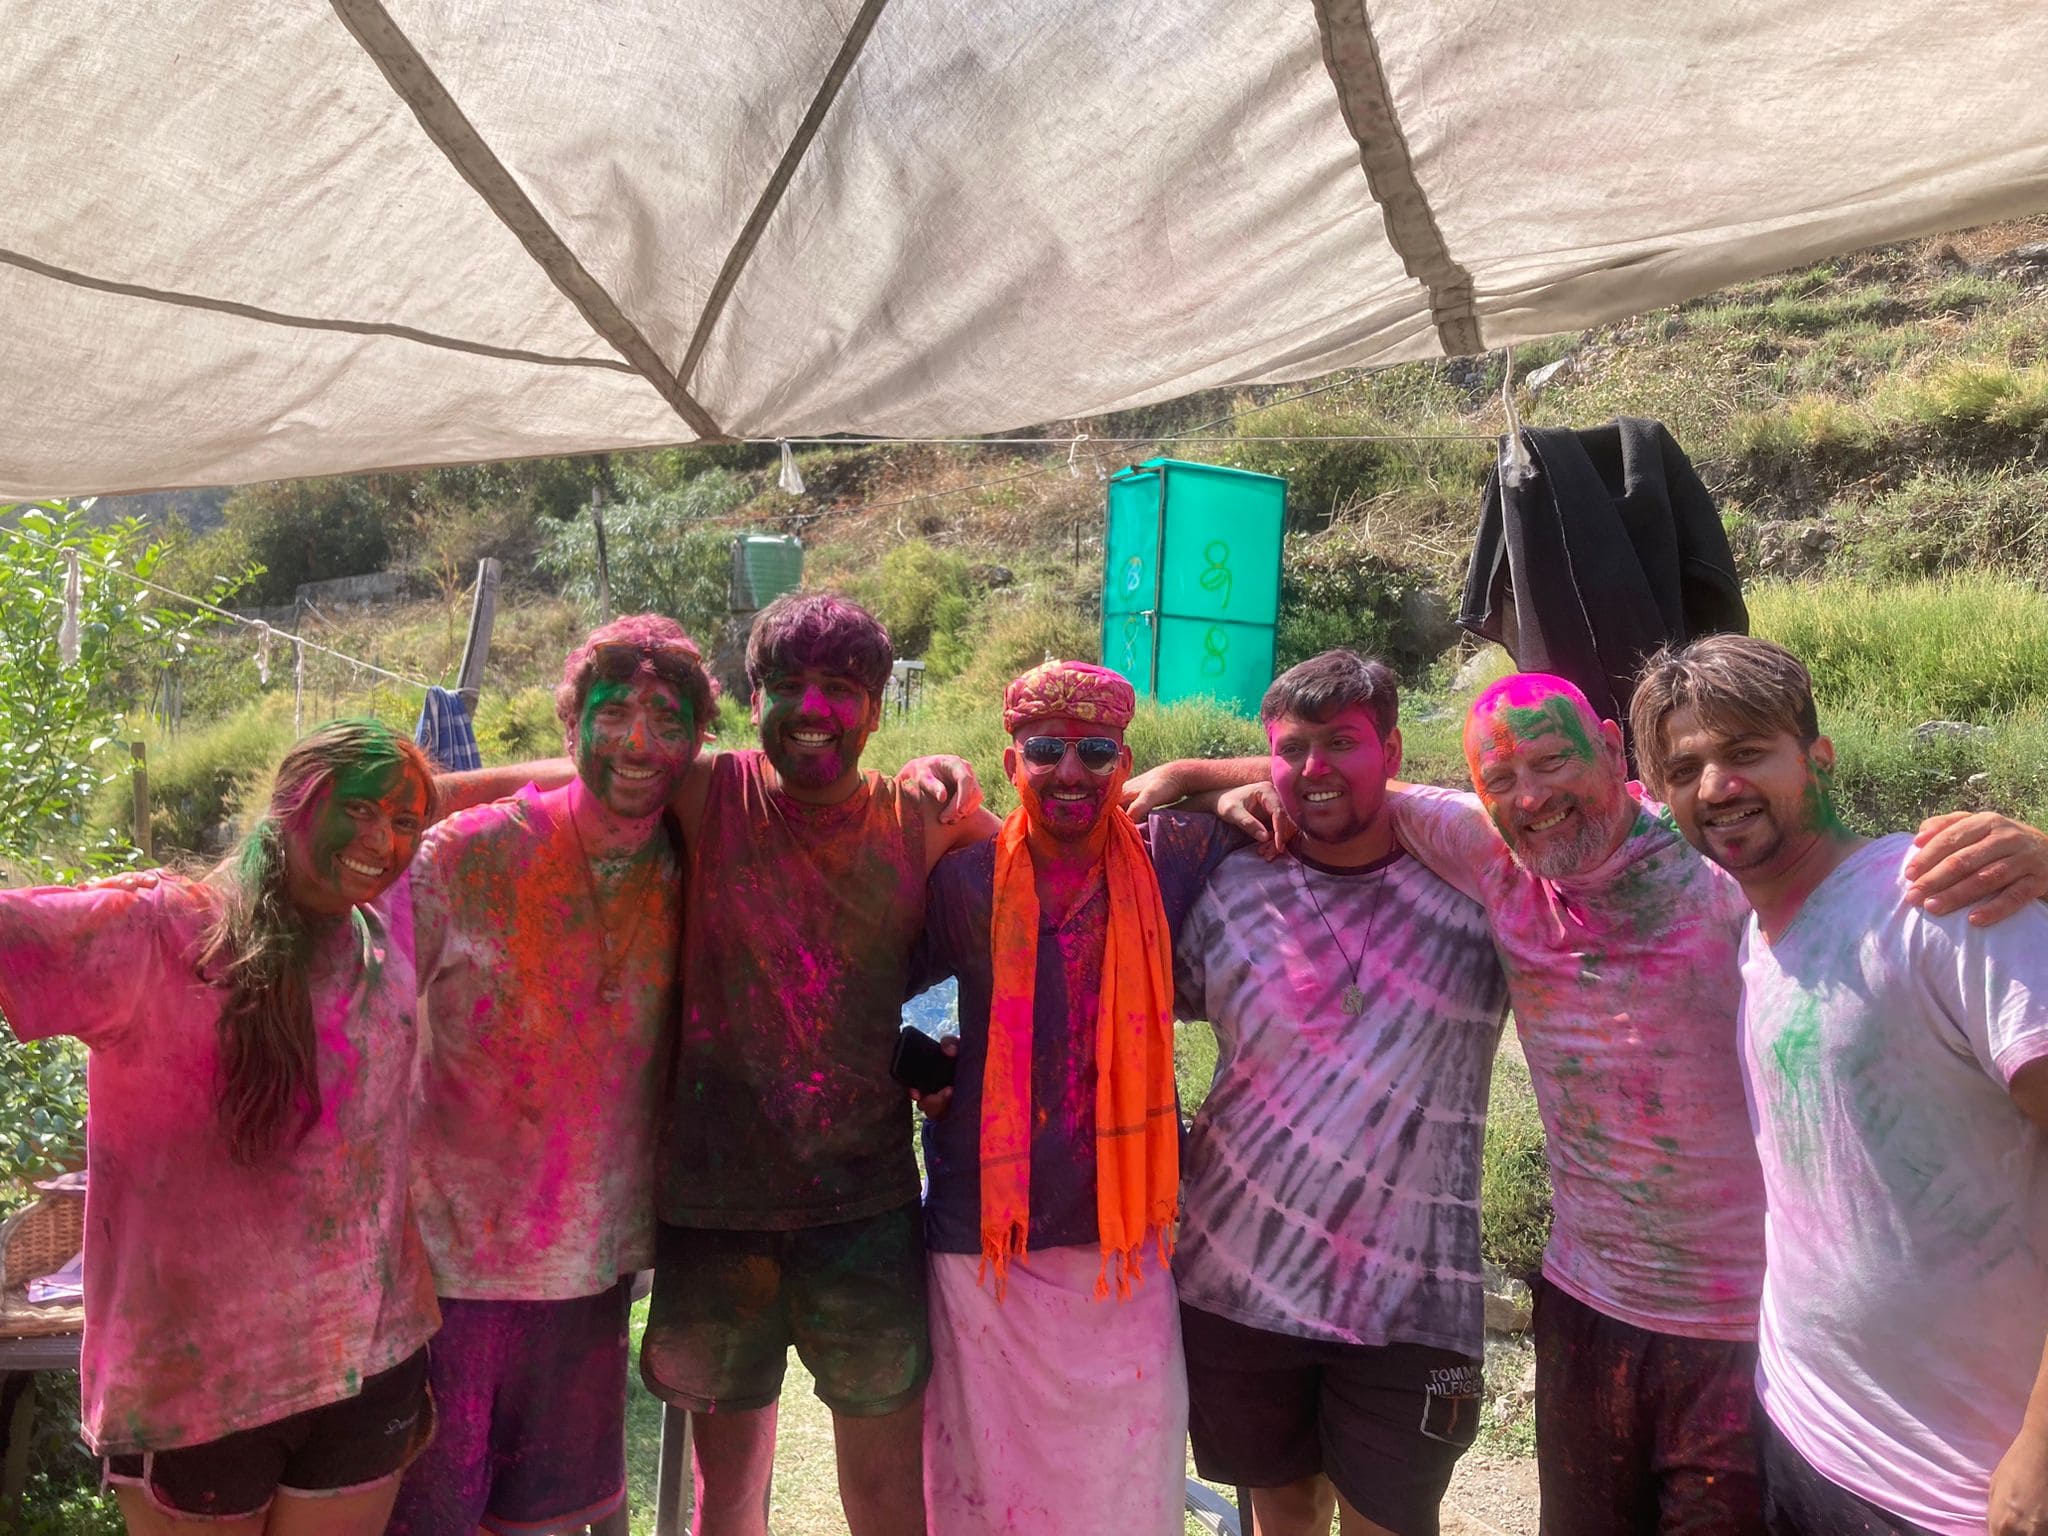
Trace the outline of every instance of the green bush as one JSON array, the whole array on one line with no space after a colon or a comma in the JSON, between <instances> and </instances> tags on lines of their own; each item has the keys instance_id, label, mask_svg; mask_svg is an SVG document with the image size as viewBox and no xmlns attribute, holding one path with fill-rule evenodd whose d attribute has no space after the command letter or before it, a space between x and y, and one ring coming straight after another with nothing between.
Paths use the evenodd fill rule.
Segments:
<instances>
[{"instance_id":1,"label":"green bush","mask_svg":"<svg viewBox=\"0 0 2048 1536\"><path fill-rule=\"evenodd\" d=\"M2048 472L2005 464L1985 474L1941 466L1918 474L1862 505L1838 505L1831 510L1842 531L1840 548L1828 569L1852 571L1875 579L1908 579L1975 569L2029 575L2048 567Z\"/></svg>"},{"instance_id":2,"label":"green bush","mask_svg":"<svg viewBox=\"0 0 2048 1536\"><path fill-rule=\"evenodd\" d=\"M480 754L486 766L498 766L560 756L564 749L563 728L555 712L553 690L542 687L526 687L513 692L485 693L479 701L475 729Z\"/></svg>"},{"instance_id":3,"label":"green bush","mask_svg":"<svg viewBox=\"0 0 2048 1536\"><path fill-rule=\"evenodd\" d=\"M716 525L749 499L746 484L725 471L711 471L670 490L640 500L622 501L603 509L611 602L613 613L657 612L675 619L708 647L729 614L732 529ZM595 529L587 515L548 526L538 560L539 569L562 583L563 595L594 614L599 606Z\"/></svg>"},{"instance_id":4,"label":"green bush","mask_svg":"<svg viewBox=\"0 0 2048 1536\"><path fill-rule=\"evenodd\" d=\"M1551 1224L1551 1199L1544 1148L1544 1135L1527 1066L1518 1051L1504 1047L1496 1058L1484 1139L1481 1196L1481 1255L1511 1275L1531 1282L1538 1275Z\"/></svg>"},{"instance_id":5,"label":"green bush","mask_svg":"<svg viewBox=\"0 0 2048 1536\"><path fill-rule=\"evenodd\" d=\"M152 743L148 758L152 849L160 863L182 854L208 858L223 852L236 833L235 822L266 789L277 762L293 739L289 697L273 694L225 718ZM121 773L104 786L93 801L92 824L126 835L132 833L133 799L129 776Z\"/></svg>"},{"instance_id":6,"label":"green bush","mask_svg":"<svg viewBox=\"0 0 2048 1536\"><path fill-rule=\"evenodd\" d=\"M1456 637L1445 598L1428 576L1393 563L1366 547L1363 530L1349 524L1317 539L1289 537L1284 555L1281 606L1276 636L1276 672L1332 648L1348 647L1389 662L1409 682L1419 678Z\"/></svg>"},{"instance_id":7,"label":"green bush","mask_svg":"<svg viewBox=\"0 0 2048 1536\"><path fill-rule=\"evenodd\" d=\"M846 593L874 613L889 631L898 658L925 658L929 671L943 674L934 682L958 672L966 662L966 646L962 636L972 614L975 587L969 562L957 553L935 547L919 538L895 546L877 566L845 583ZM942 653L936 658L928 654L935 649Z\"/></svg>"},{"instance_id":8,"label":"green bush","mask_svg":"<svg viewBox=\"0 0 2048 1536\"><path fill-rule=\"evenodd\" d=\"M301 583L378 572L388 565L403 525L403 512L379 494L372 480L360 477L339 477L268 483L238 489L224 506L225 548L233 558L255 562L264 569L248 590L249 601L272 605L290 603Z\"/></svg>"}]
</instances>

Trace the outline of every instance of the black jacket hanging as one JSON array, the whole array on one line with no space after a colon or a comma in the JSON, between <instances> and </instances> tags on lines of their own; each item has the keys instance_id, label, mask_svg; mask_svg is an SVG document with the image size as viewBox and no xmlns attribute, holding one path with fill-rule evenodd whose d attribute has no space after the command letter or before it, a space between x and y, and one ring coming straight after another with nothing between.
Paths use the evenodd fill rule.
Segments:
<instances>
[{"instance_id":1,"label":"black jacket hanging","mask_svg":"<svg viewBox=\"0 0 2048 1536\"><path fill-rule=\"evenodd\" d=\"M1661 422L1627 417L1588 431L1541 427L1524 432L1533 462L1529 473L1503 491L1499 469L1489 476L1458 621L1462 628L1504 646L1523 670L1555 673L1579 685L1602 716L1618 720L1627 736L1626 710L1640 663L1659 647L1716 632L1747 633L1748 621L1729 545L1714 502L1684 453Z\"/></svg>"}]
</instances>

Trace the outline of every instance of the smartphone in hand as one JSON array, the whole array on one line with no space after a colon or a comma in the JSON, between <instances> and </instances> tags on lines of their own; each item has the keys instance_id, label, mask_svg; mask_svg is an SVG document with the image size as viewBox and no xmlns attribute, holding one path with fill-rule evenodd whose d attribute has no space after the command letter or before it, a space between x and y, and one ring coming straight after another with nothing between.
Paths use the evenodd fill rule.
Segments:
<instances>
[{"instance_id":1,"label":"smartphone in hand","mask_svg":"<svg viewBox=\"0 0 2048 1536\"><path fill-rule=\"evenodd\" d=\"M890 1068L891 1076L899 1083L920 1094L933 1094L952 1085L955 1077L955 1060L943 1050L939 1041L912 1026L900 1029Z\"/></svg>"}]
</instances>

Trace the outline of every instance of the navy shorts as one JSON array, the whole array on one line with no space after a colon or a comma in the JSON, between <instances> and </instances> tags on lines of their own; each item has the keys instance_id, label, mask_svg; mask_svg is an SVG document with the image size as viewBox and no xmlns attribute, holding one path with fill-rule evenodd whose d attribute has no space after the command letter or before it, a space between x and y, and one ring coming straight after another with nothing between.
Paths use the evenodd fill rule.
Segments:
<instances>
[{"instance_id":1,"label":"navy shorts","mask_svg":"<svg viewBox=\"0 0 2048 1536\"><path fill-rule=\"evenodd\" d=\"M1323 1473L1354 1510L1400 1536L1438 1536L1439 1510L1456 1462L1477 1436L1483 1372L1479 1361L1449 1351L1406 1343L1371 1346L1308 1339L1254 1328L1183 1303L1181 1310L1190 1399L1189 1429L1196 1469L1207 1481L1252 1488L1283 1487Z\"/></svg>"},{"instance_id":2,"label":"navy shorts","mask_svg":"<svg viewBox=\"0 0 2048 1536\"><path fill-rule=\"evenodd\" d=\"M577 1530L612 1513L623 1499L631 1276L590 1297L536 1301L442 1299L443 1328L429 1344L432 1387L442 1422L434 1446L409 1469L386 1536L472 1536L480 1529L506 1536L532 1531Z\"/></svg>"},{"instance_id":3,"label":"navy shorts","mask_svg":"<svg viewBox=\"0 0 2048 1536\"><path fill-rule=\"evenodd\" d=\"M226 1521L246 1519L267 1509L276 1495L318 1496L365 1491L396 1478L435 1437L435 1411L428 1385L427 1353L422 1349L398 1365L365 1379L358 1395L195 1446L105 1457L106 1481L142 1489L153 1504L179 1518Z\"/></svg>"},{"instance_id":4,"label":"navy shorts","mask_svg":"<svg viewBox=\"0 0 2048 1536\"><path fill-rule=\"evenodd\" d=\"M915 1202L872 1217L824 1226L784 1231L659 1227L654 1288L640 1357L643 1380L656 1396L694 1412L743 1411L765 1407L778 1399L791 1346L815 1378L816 1394L836 1415L876 1418L917 1402L931 1371L922 1211Z\"/></svg>"}]
</instances>

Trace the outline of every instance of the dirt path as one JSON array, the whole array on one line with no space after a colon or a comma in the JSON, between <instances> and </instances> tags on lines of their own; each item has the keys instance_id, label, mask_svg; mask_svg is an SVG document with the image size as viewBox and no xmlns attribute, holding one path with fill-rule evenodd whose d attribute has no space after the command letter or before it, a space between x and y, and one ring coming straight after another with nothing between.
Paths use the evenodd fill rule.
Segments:
<instances>
[{"instance_id":1,"label":"dirt path","mask_svg":"<svg viewBox=\"0 0 2048 1536\"><path fill-rule=\"evenodd\" d=\"M1442 1536L1538 1536L1538 1489L1534 1459L1514 1457L1486 1458L1474 1453L1459 1460L1443 1510Z\"/></svg>"}]
</instances>

